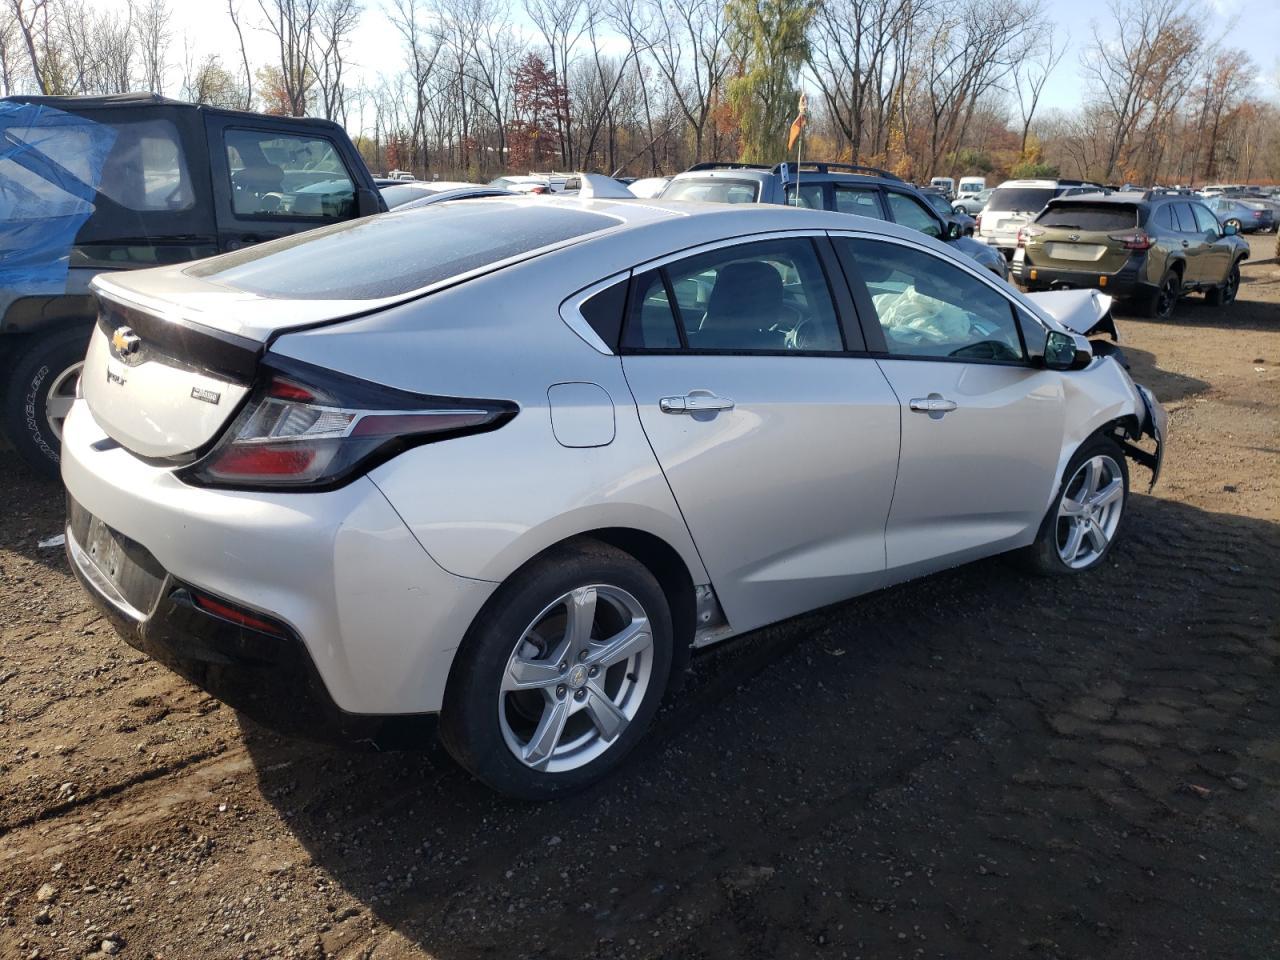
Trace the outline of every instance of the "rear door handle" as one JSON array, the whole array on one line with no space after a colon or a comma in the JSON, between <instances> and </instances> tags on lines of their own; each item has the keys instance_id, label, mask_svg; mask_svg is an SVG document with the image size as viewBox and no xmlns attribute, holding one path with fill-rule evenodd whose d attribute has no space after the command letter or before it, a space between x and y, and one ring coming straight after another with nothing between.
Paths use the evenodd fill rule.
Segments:
<instances>
[{"instance_id":1,"label":"rear door handle","mask_svg":"<svg viewBox=\"0 0 1280 960\"><path fill-rule=\"evenodd\" d=\"M736 405L732 399L719 397L713 394L695 394L691 393L681 397L664 397L659 400L659 408L663 413L672 414L689 414L701 412L714 412L730 410Z\"/></svg>"},{"instance_id":2,"label":"rear door handle","mask_svg":"<svg viewBox=\"0 0 1280 960\"><path fill-rule=\"evenodd\" d=\"M945 413L953 411L958 408L956 402L942 397L938 394L934 393L925 398L914 398L909 401L909 408L914 411L927 413L934 419L940 419Z\"/></svg>"}]
</instances>

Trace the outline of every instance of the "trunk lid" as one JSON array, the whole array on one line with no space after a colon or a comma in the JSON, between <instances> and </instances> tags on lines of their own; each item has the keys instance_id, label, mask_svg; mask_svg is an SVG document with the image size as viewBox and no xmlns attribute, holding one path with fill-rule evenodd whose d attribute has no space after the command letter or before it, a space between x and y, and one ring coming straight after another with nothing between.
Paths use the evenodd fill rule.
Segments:
<instances>
[{"instance_id":1,"label":"trunk lid","mask_svg":"<svg viewBox=\"0 0 1280 960\"><path fill-rule=\"evenodd\" d=\"M1132 233L1138 229L1138 209L1135 205L1115 203L1087 203L1075 201L1053 203L1036 219L1035 227L1044 232L1028 238L1025 243L1025 262L1031 266L1101 274L1113 274L1122 269L1134 251L1125 248L1123 242L1112 238Z\"/></svg>"}]
</instances>

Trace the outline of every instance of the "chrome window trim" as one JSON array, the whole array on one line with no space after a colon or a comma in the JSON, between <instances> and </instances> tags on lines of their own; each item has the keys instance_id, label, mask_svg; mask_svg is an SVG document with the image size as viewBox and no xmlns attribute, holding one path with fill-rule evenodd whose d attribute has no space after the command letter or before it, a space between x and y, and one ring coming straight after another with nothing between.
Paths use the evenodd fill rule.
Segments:
<instances>
[{"instance_id":1,"label":"chrome window trim","mask_svg":"<svg viewBox=\"0 0 1280 960\"><path fill-rule=\"evenodd\" d=\"M581 312L582 305L592 297L617 283L629 280L631 271L621 271L576 292L562 302L559 309L561 319L577 336L596 351L606 356L616 356L615 352L603 341Z\"/></svg>"}]
</instances>

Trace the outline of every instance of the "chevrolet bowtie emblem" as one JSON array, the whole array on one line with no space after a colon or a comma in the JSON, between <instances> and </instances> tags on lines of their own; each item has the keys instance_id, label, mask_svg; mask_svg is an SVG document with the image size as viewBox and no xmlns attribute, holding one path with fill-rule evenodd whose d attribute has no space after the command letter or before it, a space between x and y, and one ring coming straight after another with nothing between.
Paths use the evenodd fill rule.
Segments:
<instances>
[{"instance_id":1,"label":"chevrolet bowtie emblem","mask_svg":"<svg viewBox=\"0 0 1280 960\"><path fill-rule=\"evenodd\" d=\"M141 340L128 326L121 326L114 330L111 337L111 345L115 353L122 358L131 355L138 350Z\"/></svg>"}]
</instances>

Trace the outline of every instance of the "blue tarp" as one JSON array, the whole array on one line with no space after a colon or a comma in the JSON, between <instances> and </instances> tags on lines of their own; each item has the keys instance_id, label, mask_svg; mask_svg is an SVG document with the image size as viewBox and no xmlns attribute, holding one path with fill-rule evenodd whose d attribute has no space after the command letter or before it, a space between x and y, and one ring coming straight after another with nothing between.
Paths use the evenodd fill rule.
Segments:
<instances>
[{"instance_id":1,"label":"blue tarp","mask_svg":"<svg viewBox=\"0 0 1280 960\"><path fill-rule=\"evenodd\" d=\"M93 121L42 105L0 102L0 288L23 294L60 293L65 289L70 253L78 232L92 213L104 165L117 136L114 130Z\"/></svg>"}]
</instances>

